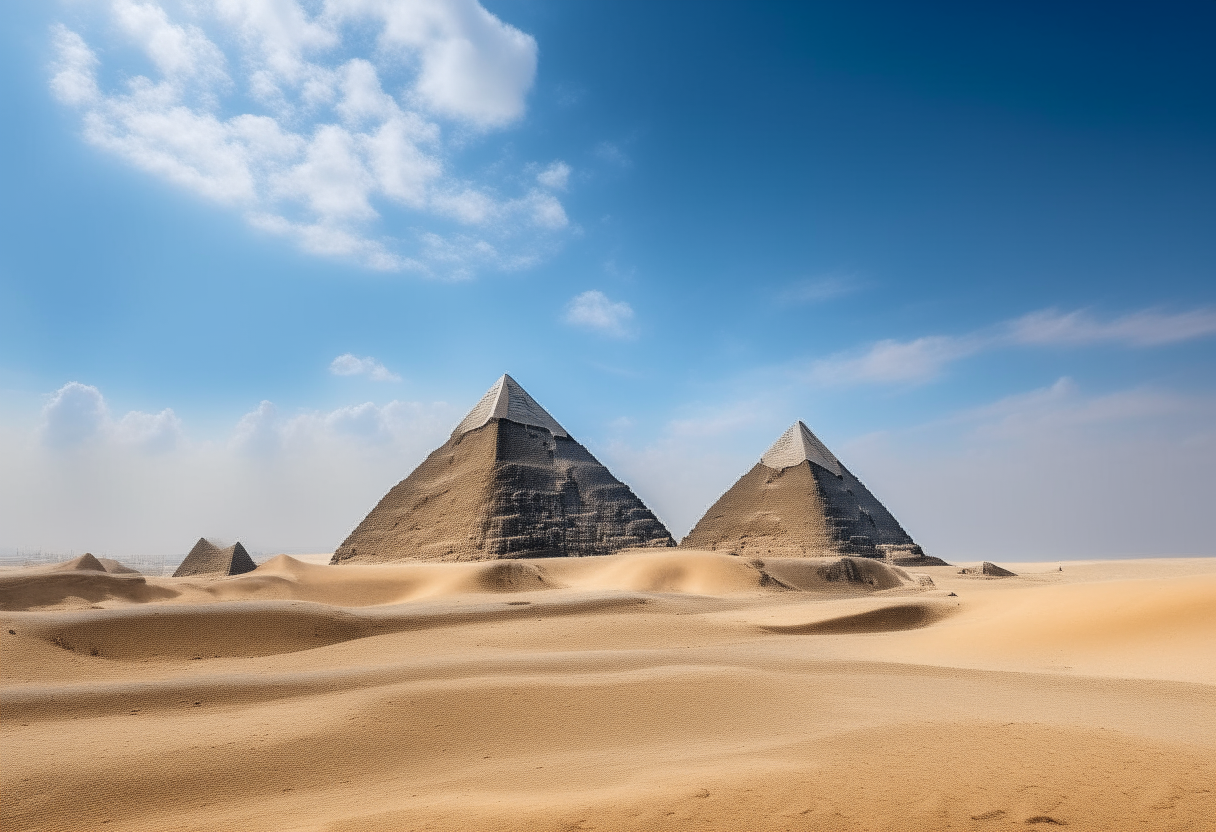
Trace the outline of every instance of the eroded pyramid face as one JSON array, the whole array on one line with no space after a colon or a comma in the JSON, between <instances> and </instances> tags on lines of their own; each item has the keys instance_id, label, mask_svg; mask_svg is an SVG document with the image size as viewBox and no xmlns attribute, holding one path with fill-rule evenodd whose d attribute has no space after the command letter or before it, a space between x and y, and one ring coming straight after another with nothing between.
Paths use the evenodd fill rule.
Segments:
<instances>
[{"instance_id":1,"label":"eroded pyramid face","mask_svg":"<svg viewBox=\"0 0 1216 832\"><path fill-rule=\"evenodd\" d=\"M452 432L451 438L383 498L335 552L333 563L383 562L403 559L454 560L601 555L627 548L675 545L666 528L626 485L618 480L510 376L502 376Z\"/></svg>"}]
</instances>

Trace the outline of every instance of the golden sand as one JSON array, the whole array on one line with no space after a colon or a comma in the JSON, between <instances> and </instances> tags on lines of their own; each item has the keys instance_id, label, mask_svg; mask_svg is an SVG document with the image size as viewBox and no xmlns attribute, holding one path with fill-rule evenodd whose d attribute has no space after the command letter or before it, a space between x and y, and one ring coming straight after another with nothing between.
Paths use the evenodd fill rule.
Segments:
<instances>
[{"instance_id":1,"label":"golden sand","mask_svg":"<svg viewBox=\"0 0 1216 832\"><path fill-rule=\"evenodd\" d=\"M280 556L246 575L221 579L159 579L91 572L22 571L0 575L0 827L6 830L803 829L811 830L1216 829L1216 558L1009 565L1019 577L964 576L951 566L916 569L935 583L924 587L915 574L852 585L819 580L816 562L744 559L711 553L663 550L569 560L328 567Z\"/></svg>"}]
</instances>

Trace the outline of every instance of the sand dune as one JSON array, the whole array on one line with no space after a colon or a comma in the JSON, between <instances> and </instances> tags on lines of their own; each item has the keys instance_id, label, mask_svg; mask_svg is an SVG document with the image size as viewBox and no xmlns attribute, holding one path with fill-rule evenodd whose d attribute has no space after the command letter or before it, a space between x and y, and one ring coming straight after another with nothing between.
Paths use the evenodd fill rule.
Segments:
<instances>
[{"instance_id":1,"label":"sand dune","mask_svg":"<svg viewBox=\"0 0 1216 832\"><path fill-rule=\"evenodd\" d=\"M655 550L605 558L327 567L278 556L247 575L217 579L148 579L95 572L6 574L0 578L1 828L7 829L845 829L1216 829L1216 674L1210 645L1216 642L1216 560L1066 565L1064 573L1016 564L1017 577L989 579L942 566L909 572L869 561L749 559L680 550ZM104 588L57 583L82 577Z\"/></svg>"}]
</instances>

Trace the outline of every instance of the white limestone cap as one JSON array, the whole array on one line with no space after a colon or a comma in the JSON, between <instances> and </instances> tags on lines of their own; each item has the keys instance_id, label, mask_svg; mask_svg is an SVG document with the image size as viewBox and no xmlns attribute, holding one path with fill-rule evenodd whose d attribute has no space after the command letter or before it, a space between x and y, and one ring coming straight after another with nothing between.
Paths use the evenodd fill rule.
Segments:
<instances>
[{"instance_id":1,"label":"white limestone cap","mask_svg":"<svg viewBox=\"0 0 1216 832\"><path fill-rule=\"evenodd\" d=\"M807 460L819 465L838 476L842 475L840 463L832 453L801 421L797 421L775 442L761 458L761 463L778 471L797 465Z\"/></svg>"},{"instance_id":2,"label":"white limestone cap","mask_svg":"<svg viewBox=\"0 0 1216 832\"><path fill-rule=\"evenodd\" d=\"M494 418L502 418L525 425L541 428L558 437L569 437L563 427L511 377L504 373L453 431L452 438L483 426Z\"/></svg>"}]
</instances>

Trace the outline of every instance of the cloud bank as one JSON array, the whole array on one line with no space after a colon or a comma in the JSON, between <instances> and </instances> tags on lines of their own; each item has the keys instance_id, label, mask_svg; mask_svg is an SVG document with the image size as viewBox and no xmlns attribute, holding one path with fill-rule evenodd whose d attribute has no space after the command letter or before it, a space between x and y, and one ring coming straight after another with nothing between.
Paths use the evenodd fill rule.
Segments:
<instances>
[{"instance_id":1,"label":"cloud bank","mask_svg":"<svg viewBox=\"0 0 1216 832\"><path fill-rule=\"evenodd\" d=\"M536 72L536 40L497 18L473 0L327 0L313 13L296 0L210 0L178 4L111 0L101 20L88 21L95 47L79 32L60 23L51 30L54 50L50 87L57 100L81 112L84 139L136 168L241 213L256 228L287 237L312 254L353 258L371 268L463 277L482 269L518 269L536 262L570 223L556 194L566 188L570 167L557 160L538 176L479 181L459 171L453 159L462 146L521 121Z\"/></svg>"},{"instance_id":2,"label":"cloud bank","mask_svg":"<svg viewBox=\"0 0 1216 832\"><path fill-rule=\"evenodd\" d=\"M133 411L116 418L100 389L73 381L53 393L25 429L0 424L0 457L5 460L5 477L0 479L0 550L33 549L137 555L184 554L200 535L245 541L255 551L327 551L333 548L383 495L446 438L462 412L444 403L392 401L382 404L367 402L327 411L284 412L267 400L250 409L216 438L194 439L171 408L155 413Z\"/></svg>"}]
</instances>

